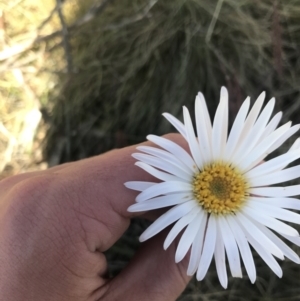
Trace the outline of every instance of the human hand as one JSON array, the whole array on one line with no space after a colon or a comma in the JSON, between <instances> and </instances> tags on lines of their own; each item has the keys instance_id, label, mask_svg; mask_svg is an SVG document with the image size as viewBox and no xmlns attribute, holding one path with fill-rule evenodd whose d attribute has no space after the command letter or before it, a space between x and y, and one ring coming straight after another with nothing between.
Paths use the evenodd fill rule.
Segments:
<instances>
[{"instance_id":1,"label":"human hand","mask_svg":"<svg viewBox=\"0 0 300 301\"><path fill-rule=\"evenodd\" d=\"M164 232L143 244L130 263L119 275L112 279L106 279L107 262L103 252L110 248L121 236L128 227L132 217L139 214L127 212L128 205L133 204L137 193L124 187L124 182L136 179L147 181L155 181L152 177L134 165L135 160L131 157L137 146L112 151L96 157L62 165L43 171L22 174L0 181L0 300L11 301L52 301L127 300L160 301L175 300L184 289L190 278L186 275L187 259L178 264L174 263L175 245L171 245L167 251L163 251ZM168 138L179 144L179 135L168 135ZM141 216L152 220L156 213ZM152 145L149 141L143 145Z\"/></svg>"}]
</instances>

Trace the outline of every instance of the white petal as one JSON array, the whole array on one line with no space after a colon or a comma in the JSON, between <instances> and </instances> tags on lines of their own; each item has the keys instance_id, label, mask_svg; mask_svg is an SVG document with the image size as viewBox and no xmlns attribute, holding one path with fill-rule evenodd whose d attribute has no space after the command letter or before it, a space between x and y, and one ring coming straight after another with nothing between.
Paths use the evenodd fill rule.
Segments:
<instances>
[{"instance_id":1,"label":"white petal","mask_svg":"<svg viewBox=\"0 0 300 301\"><path fill-rule=\"evenodd\" d=\"M141 235L139 239L142 242L152 237L164 229L168 226L187 214L197 206L196 202L192 201L191 201L180 204L172 208L168 211L162 215L149 226Z\"/></svg>"},{"instance_id":2,"label":"white petal","mask_svg":"<svg viewBox=\"0 0 300 301\"><path fill-rule=\"evenodd\" d=\"M273 132L277 127L282 117L282 112L278 112L272 119L269 123L265 129L258 142L259 143L261 142Z\"/></svg>"},{"instance_id":3,"label":"white petal","mask_svg":"<svg viewBox=\"0 0 300 301\"><path fill-rule=\"evenodd\" d=\"M194 161L188 152L187 152L180 146L172 141L169 140L165 138L153 135L148 135L147 138L150 141L156 144L162 148L173 154L176 158L186 165L192 172L195 172L197 169L196 165Z\"/></svg>"},{"instance_id":4,"label":"white petal","mask_svg":"<svg viewBox=\"0 0 300 301\"><path fill-rule=\"evenodd\" d=\"M271 254L271 253L266 250L261 243L257 242L256 240L251 237L247 235L247 238L249 242L260 256L266 263L276 275L280 278L281 278L283 273L279 265L272 255Z\"/></svg>"},{"instance_id":5,"label":"white petal","mask_svg":"<svg viewBox=\"0 0 300 301\"><path fill-rule=\"evenodd\" d=\"M164 150L159 149L155 147L145 146L138 146L137 149L143 152L153 156L161 159L181 169L184 173L189 175L193 175L193 171L189 170L185 164L184 164L179 160L172 154Z\"/></svg>"},{"instance_id":6,"label":"white petal","mask_svg":"<svg viewBox=\"0 0 300 301\"><path fill-rule=\"evenodd\" d=\"M162 115L172 124L183 137L187 140L186 130L185 129L184 124L175 117L172 115L168 113L163 113Z\"/></svg>"},{"instance_id":7,"label":"white petal","mask_svg":"<svg viewBox=\"0 0 300 301\"><path fill-rule=\"evenodd\" d=\"M227 216L226 218L233 234L238 245L247 273L252 284L253 283L254 283L256 279L256 270L251 250L247 240L244 232L237 222L235 221L235 217L233 216Z\"/></svg>"},{"instance_id":8,"label":"white petal","mask_svg":"<svg viewBox=\"0 0 300 301\"><path fill-rule=\"evenodd\" d=\"M276 141L270 148L268 151L268 153L271 153L278 148L289 138L293 135L300 129L300 125L299 124L292 127L291 128L288 132L277 140Z\"/></svg>"},{"instance_id":9,"label":"white petal","mask_svg":"<svg viewBox=\"0 0 300 301\"><path fill-rule=\"evenodd\" d=\"M196 163L199 169L201 169L203 165L203 160L199 146L197 139L196 139L194 130L190 116L188 109L185 107L183 107L184 123L185 123L187 139L192 156Z\"/></svg>"},{"instance_id":10,"label":"white petal","mask_svg":"<svg viewBox=\"0 0 300 301\"><path fill-rule=\"evenodd\" d=\"M259 139L263 133L266 125L272 113L275 104L275 100L273 97L268 103L258 118L256 122L249 132L249 134L244 138L243 143L240 144L239 147L238 151L235 152L233 158L232 156L232 161L239 165L240 162L250 153L257 143Z\"/></svg>"},{"instance_id":11,"label":"white petal","mask_svg":"<svg viewBox=\"0 0 300 301\"><path fill-rule=\"evenodd\" d=\"M290 152L289 152L272 159L259 165L255 167L251 170L246 173L246 174L249 179L253 179L259 177L263 175L271 174L275 171L280 170L292 162L299 158L300 158L300 150L295 150Z\"/></svg>"},{"instance_id":12,"label":"white petal","mask_svg":"<svg viewBox=\"0 0 300 301\"><path fill-rule=\"evenodd\" d=\"M141 161L152 166L160 169L176 176L179 178L178 180L182 179L189 182L192 178L192 175L188 173L189 171L188 169L184 170L178 166L164 160L160 158L154 157L150 155L138 153L135 153L131 155L136 159Z\"/></svg>"},{"instance_id":13,"label":"white petal","mask_svg":"<svg viewBox=\"0 0 300 301\"><path fill-rule=\"evenodd\" d=\"M300 237L298 236L291 236L283 234L280 235L282 236L294 244L300 247Z\"/></svg>"},{"instance_id":14,"label":"white petal","mask_svg":"<svg viewBox=\"0 0 300 301\"><path fill-rule=\"evenodd\" d=\"M300 185L291 185L293 186L279 187L270 187L254 188L250 188L248 193L259 196L274 197L286 197L291 196L300 195Z\"/></svg>"},{"instance_id":15,"label":"white petal","mask_svg":"<svg viewBox=\"0 0 300 301\"><path fill-rule=\"evenodd\" d=\"M282 233L293 236L299 236L299 233L295 229L288 225L268 215L264 212L262 213L259 209L258 211L256 207L256 210L248 206L243 207L243 211L246 215L252 219L256 220L258 222L279 233Z\"/></svg>"},{"instance_id":16,"label":"white petal","mask_svg":"<svg viewBox=\"0 0 300 301\"><path fill-rule=\"evenodd\" d=\"M264 247L265 248L271 253L277 257L281 259L284 259L283 255L280 249L270 240L260 231L248 217L248 215L245 211L245 207L244 210L244 214L240 212L236 216L237 220L242 227L247 237L254 237L252 238L260 243L263 243Z\"/></svg>"},{"instance_id":17,"label":"white petal","mask_svg":"<svg viewBox=\"0 0 300 301\"><path fill-rule=\"evenodd\" d=\"M272 113L275 105L275 97L271 98L262 111L254 125L253 128L257 128L258 131L260 128L261 127L265 128L267 124L269 119L270 119Z\"/></svg>"},{"instance_id":18,"label":"white petal","mask_svg":"<svg viewBox=\"0 0 300 301\"><path fill-rule=\"evenodd\" d=\"M251 208L255 211L266 212L268 216L276 218L282 220L298 224L300 224L300 215L294 212L284 209L274 206L274 205L261 202L258 202L254 199L253 201L249 201L247 205L247 206Z\"/></svg>"},{"instance_id":19,"label":"white petal","mask_svg":"<svg viewBox=\"0 0 300 301\"><path fill-rule=\"evenodd\" d=\"M158 170L155 168L143 162L138 161L138 162L135 163L135 165L141 168L146 171L146 172L163 181L178 181L178 177L175 176Z\"/></svg>"},{"instance_id":20,"label":"white petal","mask_svg":"<svg viewBox=\"0 0 300 301\"><path fill-rule=\"evenodd\" d=\"M248 202L253 201L260 203L258 205L260 206L261 203L288 209L300 210L300 200L295 198L276 198L254 197L250 197L252 198L248 200L250 201Z\"/></svg>"},{"instance_id":21,"label":"white petal","mask_svg":"<svg viewBox=\"0 0 300 301\"><path fill-rule=\"evenodd\" d=\"M265 97L265 92L262 92L257 99L254 104L243 126L242 132L241 132L238 144L237 146L241 145L243 141L247 137L255 122L258 116L264 101ZM237 151L238 150L238 146L235 150Z\"/></svg>"},{"instance_id":22,"label":"white petal","mask_svg":"<svg viewBox=\"0 0 300 301\"><path fill-rule=\"evenodd\" d=\"M284 170L280 170L276 172L251 179L251 185L252 187L272 185L292 180L300 177L300 166L295 166Z\"/></svg>"},{"instance_id":23,"label":"white petal","mask_svg":"<svg viewBox=\"0 0 300 301\"><path fill-rule=\"evenodd\" d=\"M128 212L139 212L152 210L156 209L163 208L175 205L186 202L192 200L192 198L189 194L183 193L177 193L175 194L167 195L158 197L142 202L136 203L128 207Z\"/></svg>"},{"instance_id":24,"label":"white petal","mask_svg":"<svg viewBox=\"0 0 300 301\"><path fill-rule=\"evenodd\" d=\"M245 119L249 110L250 103L250 99L248 96L245 101L243 103L235 119L230 132L226 146L225 150L224 157L225 158L229 160L231 157L234 151L240 137L241 132L242 132Z\"/></svg>"},{"instance_id":25,"label":"white petal","mask_svg":"<svg viewBox=\"0 0 300 301\"><path fill-rule=\"evenodd\" d=\"M207 222L208 214L204 212L204 215L201 221L201 224L198 231L194 242L192 245L190 259L187 271L187 275L192 276L196 271L199 265L200 260L202 252L204 240L204 238L206 231Z\"/></svg>"},{"instance_id":26,"label":"white petal","mask_svg":"<svg viewBox=\"0 0 300 301\"><path fill-rule=\"evenodd\" d=\"M288 152L291 152L295 150L300 148L300 138L297 138L291 147Z\"/></svg>"},{"instance_id":27,"label":"white petal","mask_svg":"<svg viewBox=\"0 0 300 301\"><path fill-rule=\"evenodd\" d=\"M226 88L222 87L221 90L220 102L217 108L214 120L212 132L212 150L213 158L216 159L220 159L225 151L226 143L227 139L228 123L228 93Z\"/></svg>"},{"instance_id":28,"label":"white petal","mask_svg":"<svg viewBox=\"0 0 300 301\"><path fill-rule=\"evenodd\" d=\"M130 189L138 191L142 191L145 190L150 187L157 184L158 183L153 182L139 181L129 181L125 183L124 182L124 186Z\"/></svg>"},{"instance_id":29,"label":"white petal","mask_svg":"<svg viewBox=\"0 0 300 301\"><path fill-rule=\"evenodd\" d=\"M204 160L204 162L210 162L212 158L211 157L212 150L211 149L211 138L212 128L209 114L204 97L200 91L196 97L195 104L195 114L197 133L199 144L201 147L202 153Z\"/></svg>"},{"instance_id":30,"label":"white petal","mask_svg":"<svg viewBox=\"0 0 300 301\"><path fill-rule=\"evenodd\" d=\"M175 256L175 262L177 263L181 261L186 255L191 246L194 241L201 223L204 213L201 209L202 213L198 213L193 220L189 224L183 234L178 244ZM200 212L200 207L199 210Z\"/></svg>"},{"instance_id":31,"label":"white petal","mask_svg":"<svg viewBox=\"0 0 300 301\"><path fill-rule=\"evenodd\" d=\"M188 192L192 191L192 187L190 184L181 182L179 181L168 181L170 182L165 182L159 183L148 188L143 191L136 197L136 201L138 202L142 202L148 199L162 195L175 192Z\"/></svg>"},{"instance_id":32,"label":"white petal","mask_svg":"<svg viewBox=\"0 0 300 301\"><path fill-rule=\"evenodd\" d=\"M225 247L228 260L232 276L235 277L242 277L242 273L238 248L234 237L228 224L226 219L222 216L218 216L217 222L219 226L219 230L221 234Z\"/></svg>"},{"instance_id":33,"label":"white petal","mask_svg":"<svg viewBox=\"0 0 300 301\"><path fill-rule=\"evenodd\" d=\"M197 98L200 100L201 108L201 112L203 116L203 118L205 122L206 126L205 126L207 131L209 140L211 141L212 131L212 125L206 103L204 96L201 92L198 92Z\"/></svg>"},{"instance_id":34,"label":"white petal","mask_svg":"<svg viewBox=\"0 0 300 301\"><path fill-rule=\"evenodd\" d=\"M200 210L200 208L195 208L195 209L191 211L187 214L177 221L168 234L164 242L163 248L166 250L171 244L180 232L189 224L196 218Z\"/></svg>"},{"instance_id":35,"label":"white petal","mask_svg":"<svg viewBox=\"0 0 300 301\"><path fill-rule=\"evenodd\" d=\"M271 134L253 149L249 155L239 164L240 169L244 170L245 171L249 170L263 160L267 155L271 153L269 150L273 146L275 142L284 137L289 133L291 129L290 127L291 123L289 122L279 128Z\"/></svg>"},{"instance_id":36,"label":"white petal","mask_svg":"<svg viewBox=\"0 0 300 301\"><path fill-rule=\"evenodd\" d=\"M225 250L223 242L222 237L219 230L218 229L217 234L215 249L214 253L215 259L215 263L218 276L220 282L224 289L225 288L226 289L228 284L228 280L226 268L225 255Z\"/></svg>"},{"instance_id":37,"label":"white petal","mask_svg":"<svg viewBox=\"0 0 300 301\"><path fill-rule=\"evenodd\" d=\"M215 247L216 239L217 226L215 217L211 214L208 220L207 230L205 235L205 239L204 243L203 250L198 268L197 275L196 273L197 280L201 281L205 276L206 274L212 259Z\"/></svg>"},{"instance_id":38,"label":"white petal","mask_svg":"<svg viewBox=\"0 0 300 301\"><path fill-rule=\"evenodd\" d=\"M289 247L277 236L270 230L269 229L265 227L260 225L257 222L257 227L271 240L280 248L284 255L285 256L296 263L298 263L299 265L300 261L299 256Z\"/></svg>"}]
</instances>

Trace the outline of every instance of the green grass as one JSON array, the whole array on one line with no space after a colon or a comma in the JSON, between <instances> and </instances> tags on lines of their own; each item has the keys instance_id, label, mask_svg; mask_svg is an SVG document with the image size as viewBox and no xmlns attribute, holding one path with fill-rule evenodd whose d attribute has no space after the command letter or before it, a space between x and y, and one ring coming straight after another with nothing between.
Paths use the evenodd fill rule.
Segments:
<instances>
[{"instance_id":1,"label":"green grass","mask_svg":"<svg viewBox=\"0 0 300 301\"><path fill-rule=\"evenodd\" d=\"M273 1L227 0L223 1L169 0L153 2L138 0L111 1L102 14L71 34L73 73L58 75L58 83L50 95L53 108L45 149L46 158L50 161L53 155L59 153L59 163L102 153L112 148L121 147L145 140L146 135L152 133L160 135L174 130L162 117L161 113L168 112L181 118L182 106L186 105L192 112L195 94L201 90L207 99L209 110L213 115L219 98L220 87L224 85L228 87L230 95L230 116L234 116L244 98L249 95L254 99L265 89L268 98L275 96L277 100L276 111L285 110L284 121L291 119L295 123L300 122L299 111L300 107L299 92L300 73L299 58L300 28L300 1ZM284 272L280 281L256 255L258 280L253 286L248 279L230 279L228 289L224 291L218 282L215 270L213 266L202 283L193 280L179 300L300 300L299 266L286 260L282 265ZM123 237L107 254L110 265L111 275L115 275L123 268L139 246L137 238L146 224L140 221L134 221ZM75 19L84 13L87 8L86 1L83 7L77 6L73 17ZM150 11L145 15L149 2L154 4Z\"/></svg>"},{"instance_id":2,"label":"green grass","mask_svg":"<svg viewBox=\"0 0 300 301\"><path fill-rule=\"evenodd\" d=\"M128 23L129 21L142 14L147 6L148 1L115 1L94 21L76 31L72 36L74 71L67 79L63 76L59 82L66 82L54 99L53 123L55 127L50 128L46 154L51 153L58 135L64 134L72 145L72 152L61 160L73 160L99 153L115 147L120 147L144 140L146 135L150 133L162 134L173 130L160 115L166 111L181 117L181 106L186 104L193 112L193 104L196 93L200 90L205 94L211 113L215 109L221 85L228 86L230 93L230 112L233 117L244 98L250 94L254 99L262 90L266 90L268 97L277 96L277 108L286 109L296 102L292 112L288 112L289 119L299 107L299 74L297 50L298 33L300 24L297 20L298 12L297 1L277 4L277 8L269 1L224 1L215 23L212 28L217 1L190 1L192 0L158 1L140 21Z\"/></svg>"}]
</instances>

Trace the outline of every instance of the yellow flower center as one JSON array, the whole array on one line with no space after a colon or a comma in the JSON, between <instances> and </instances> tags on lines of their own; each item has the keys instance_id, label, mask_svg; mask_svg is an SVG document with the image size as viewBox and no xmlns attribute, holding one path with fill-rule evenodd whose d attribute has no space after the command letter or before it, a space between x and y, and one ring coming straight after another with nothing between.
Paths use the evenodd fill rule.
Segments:
<instances>
[{"instance_id":1,"label":"yellow flower center","mask_svg":"<svg viewBox=\"0 0 300 301\"><path fill-rule=\"evenodd\" d=\"M239 210L246 200L248 195L248 186L246 178L237 169L226 163L214 163L208 165L194 177L193 188L194 196L199 203L207 212L217 214L226 214L233 213Z\"/></svg>"}]
</instances>

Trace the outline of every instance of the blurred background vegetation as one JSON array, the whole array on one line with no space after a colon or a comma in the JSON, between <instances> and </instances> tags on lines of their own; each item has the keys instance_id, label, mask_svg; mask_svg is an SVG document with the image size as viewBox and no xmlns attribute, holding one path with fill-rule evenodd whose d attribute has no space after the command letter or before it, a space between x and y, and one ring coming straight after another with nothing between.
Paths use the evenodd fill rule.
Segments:
<instances>
[{"instance_id":1,"label":"blurred background vegetation","mask_svg":"<svg viewBox=\"0 0 300 301\"><path fill-rule=\"evenodd\" d=\"M231 118L235 115L242 101L249 94L253 100L264 90L269 98L275 96L277 100L276 111L284 110L283 122L290 119L295 123L300 122L300 0L275 1L259 0L69 0L35 1L31 0L0 0L0 178L26 171L40 169L102 153L110 149L144 141L147 134L164 134L173 130L160 114L168 111L181 119L182 105L186 105L192 111L196 92L203 91L212 116L218 102L220 88L223 84L229 89ZM257 257L258 281L252 286L247 279L230 279L228 290L224 291L218 283L214 266L201 284L193 280L179 300L300 300L300 268L287 260L282 264L284 271L283 279L279 280ZM134 221L119 243L107 253L111 275L117 274L126 264L138 246L137 238L145 226L145 221Z\"/></svg>"}]
</instances>

